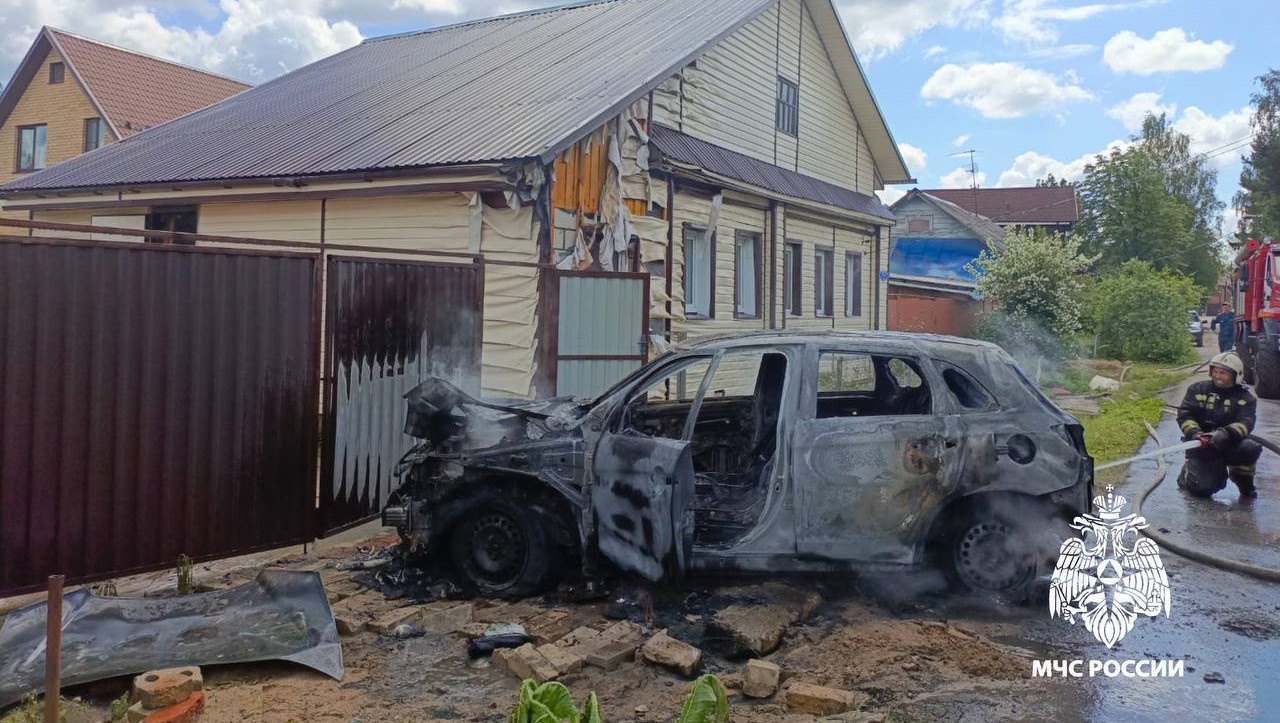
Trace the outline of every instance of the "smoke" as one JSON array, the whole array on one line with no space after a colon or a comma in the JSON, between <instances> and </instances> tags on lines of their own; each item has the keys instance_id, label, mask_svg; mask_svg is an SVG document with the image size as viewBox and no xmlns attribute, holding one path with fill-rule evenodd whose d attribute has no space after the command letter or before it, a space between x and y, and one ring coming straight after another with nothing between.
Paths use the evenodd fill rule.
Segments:
<instances>
[{"instance_id":1,"label":"smoke","mask_svg":"<svg viewBox=\"0 0 1280 723\"><path fill-rule=\"evenodd\" d=\"M1010 314L1000 309L983 314L974 333L980 339L996 343L1012 356L1022 370L1039 386L1062 378L1066 361L1087 356L1087 348L1076 339L1065 339L1049 330L1037 320L1024 316Z\"/></svg>"}]
</instances>

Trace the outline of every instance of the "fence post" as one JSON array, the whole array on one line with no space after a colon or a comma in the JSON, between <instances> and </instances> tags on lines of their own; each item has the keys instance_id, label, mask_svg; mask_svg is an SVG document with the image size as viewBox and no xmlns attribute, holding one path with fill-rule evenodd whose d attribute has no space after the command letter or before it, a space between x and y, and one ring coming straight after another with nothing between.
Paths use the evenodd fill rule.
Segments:
<instances>
[{"instance_id":1,"label":"fence post","mask_svg":"<svg viewBox=\"0 0 1280 723\"><path fill-rule=\"evenodd\" d=\"M54 574L48 578L47 625L45 679L44 691L45 695L44 716L45 723L59 723L61 648L62 609L64 576Z\"/></svg>"}]
</instances>

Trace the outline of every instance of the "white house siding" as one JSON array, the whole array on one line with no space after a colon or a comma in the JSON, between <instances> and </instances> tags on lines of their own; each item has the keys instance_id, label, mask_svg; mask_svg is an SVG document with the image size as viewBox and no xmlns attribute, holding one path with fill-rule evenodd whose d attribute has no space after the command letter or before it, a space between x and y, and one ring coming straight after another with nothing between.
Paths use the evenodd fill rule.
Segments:
<instances>
[{"instance_id":1,"label":"white house siding","mask_svg":"<svg viewBox=\"0 0 1280 723\"><path fill-rule=\"evenodd\" d=\"M672 78L655 93L655 120L714 144L866 194L875 189L874 163L811 15L800 0L785 0L772 6L686 67L679 78ZM799 139L776 130L776 79L780 75L800 85Z\"/></svg>"},{"instance_id":2,"label":"white house siding","mask_svg":"<svg viewBox=\"0 0 1280 723\"><path fill-rule=\"evenodd\" d=\"M202 234L318 243L320 239L321 215L321 200L299 200L293 201L200 204L197 215L197 231Z\"/></svg>"}]
</instances>

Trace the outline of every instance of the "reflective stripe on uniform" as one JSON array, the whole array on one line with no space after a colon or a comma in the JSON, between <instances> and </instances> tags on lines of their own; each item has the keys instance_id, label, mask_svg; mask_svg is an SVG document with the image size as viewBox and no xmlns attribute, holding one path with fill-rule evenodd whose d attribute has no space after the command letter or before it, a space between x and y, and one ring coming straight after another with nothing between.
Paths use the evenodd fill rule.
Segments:
<instances>
[{"instance_id":1,"label":"reflective stripe on uniform","mask_svg":"<svg viewBox=\"0 0 1280 723\"><path fill-rule=\"evenodd\" d=\"M1239 466L1231 465L1227 467L1229 474L1233 475L1242 474L1253 476L1256 470L1256 465L1247 465Z\"/></svg>"},{"instance_id":2,"label":"reflective stripe on uniform","mask_svg":"<svg viewBox=\"0 0 1280 723\"><path fill-rule=\"evenodd\" d=\"M1181 431L1185 434L1189 433L1193 429L1199 429L1199 425L1193 420L1185 420L1181 425Z\"/></svg>"},{"instance_id":3,"label":"reflective stripe on uniform","mask_svg":"<svg viewBox=\"0 0 1280 723\"><path fill-rule=\"evenodd\" d=\"M1244 423L1237 422L1229 425L1228 428L1238 433L1242 437L1248 436L1249 432L1248 427Z\"/></svg>"}]
</instances>

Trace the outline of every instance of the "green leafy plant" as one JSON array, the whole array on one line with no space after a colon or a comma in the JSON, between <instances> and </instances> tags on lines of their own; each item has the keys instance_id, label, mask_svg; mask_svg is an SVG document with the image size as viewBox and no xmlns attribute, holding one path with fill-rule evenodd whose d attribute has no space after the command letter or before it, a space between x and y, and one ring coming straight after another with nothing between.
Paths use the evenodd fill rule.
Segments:
<instances>
[{"instance_id":1,"label":"green leafy plant","mask_svg":"<svg viewBox=\"0 0 1280 723\"><path fill-rule=\"evenodd\" d=\"M588 696L581 711L576 707L568 689L562 683L550 682L539 685L534 680L524 680L521 685L518 702L509 719L511 723L603 723L596 694L592 692ZM715 675L705 675L694 682L676 723L727 723L729 716L727 695L723 686Z\"/></svg>"},{"instance_id":2,"label":"green leafy plant","mask_svg":"<svg viewBox=\"0 0 1280 723\"><path fill-rule=\"evenodd\" d=\"M179 594L185 595L193 593L193 573L194 565L192 559L188 556L184 554L180 556L177 565L177 590Z\"/></svg>"},{"instance_id":3,"label":"green leafy plant","mask_svg":"<svg viewBox=\"0 0 1280 723\"><path fill-rule=\"evenodd\" d=\"M0 719L0 723L43 723L44 719L43 701L37 697L35 693L28 693L23 699L22 704L7 715ZM59 704L59 721L66 722L66 713L62 708L60 699Z\"/></svg>"},{"instance_id":4,"label":"green leafy plant","mask_svg":"<svg viewBox=\"0 0 1280 723\"><path fill-rule=\"evenodd\" d=\"M127 716L130 705L130 693L127 691L110 703L110 713L112 721L124 720Z\"/></svg>"},{"instance_id":5,"label":"green leafy plant","mask_svg":"<svg viewBox=\"0 0 1280 723\"><path fill-rule=\"evenodd\" d=\"M1198 308L1204 291L1188 276L1170 270L1157 270L1144 261L1129 260L1095 282L1085 294L1086 306L1099 338L1098 353L1102 356L1127 360L1174 363L1195 358L1191 348L1191 338L1187 330L1187 310Z\"/></svg>"}]
</instances>

